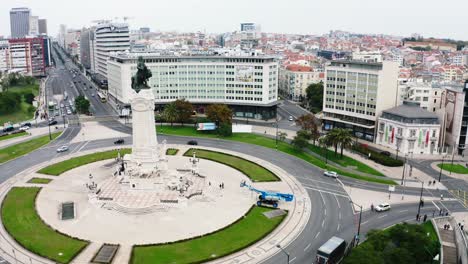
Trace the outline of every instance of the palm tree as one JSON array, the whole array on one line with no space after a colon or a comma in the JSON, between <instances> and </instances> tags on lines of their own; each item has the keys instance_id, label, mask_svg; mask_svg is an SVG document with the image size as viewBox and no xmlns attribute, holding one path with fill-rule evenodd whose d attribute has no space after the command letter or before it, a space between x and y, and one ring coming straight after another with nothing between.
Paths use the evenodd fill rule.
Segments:
<instances>
[{"instance_id":1,"label":"palm tree","mask_svg":"<svg viewBox=\"0 0 468 264\"><path fill-rule=\"evenodd\" d=\"M173 102L168 104L167 104L164 109L163 114L165 121L171 123L171 127L173 124L173 122L177 121L178 115L177 109L175 103Z\"/></svg>"},{"instance_id":2,"label":"palm tree","mask_svg":"<svg viewBox=\"0 0 468 264\"><path fill-rule=\"evenodd\" d=\"M339 136L338 129L333 129L325 136L325 140L328 144L329 145L333 145L335 150L335 156L337 155L339 140Z\"/></svg>"},{"instance_id":3,"label":"palm tree","mask_svg":"<svg viewBox=\"0 0 468 264\"><path fill-rule=\"evenodd\" d=\"M330 146L330 142L329 142L327 137L325 136L323 137L321 137L318 139L319 145L320 146L322 147L324 151L325 162L327 165L328 159L328 146Z\"/></svg>"},{"instance_id":4,"label":"palm tree","mask_svg":"<svg viewBox=\"0 0 468 264\"><path fill-rule=\"evenodd\" d=\"M343 158L343 150L344 148L348 148L352 145L353 141L353 138L349 130L348 129L338 128L337 131L337 135L338 141L340 145L341 151L341 158Z\"/></svg>"}]
</instances>

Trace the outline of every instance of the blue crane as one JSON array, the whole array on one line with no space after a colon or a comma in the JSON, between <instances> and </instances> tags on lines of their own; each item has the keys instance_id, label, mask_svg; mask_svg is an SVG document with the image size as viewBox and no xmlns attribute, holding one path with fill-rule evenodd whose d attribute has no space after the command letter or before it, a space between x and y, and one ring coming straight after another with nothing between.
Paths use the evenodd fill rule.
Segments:
<instances>
[{"instance_id":1,"label":"blue crane","mask_svg":"<svg viewBox=\"0 0 468 264\"><path fill-rule=\"evenodd\" d=\"M263 204L269 204L273 206L275 209L278 205L278 202L282 200L287 202L291 202L294 198L294 194L287 194L275 192L263 191L255 188L243 181L242 183L241 181L240 187L246 187L250 190L260 194L258 198L257 205L260 206Z\"/></svg>"}]
</instances>

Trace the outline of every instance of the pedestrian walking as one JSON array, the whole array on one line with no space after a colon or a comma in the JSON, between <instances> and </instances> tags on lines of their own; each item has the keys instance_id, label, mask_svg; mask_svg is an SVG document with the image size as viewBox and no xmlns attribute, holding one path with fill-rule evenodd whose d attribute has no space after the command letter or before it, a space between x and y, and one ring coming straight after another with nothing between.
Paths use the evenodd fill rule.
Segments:
<instances>
[{"instance_id":1,"label":"pedestrian walking","mask_svg":"<svg viewBox=\"0 0 468 264\"><path fill-rule=\"evenodd\" d=\"M443 194L440 195L441 199L442 201L443 199Z\"/></svg>"},{"instance_id":2,"label":"pedestrian walking","mask_svg":"<svg viewBox=\"0 0 468 264\"><path fill-rule=\"evenodd\" d=\"M371 204L371 211L374 211L374 206L375 205Z\"/></svg>"},{"instance_id":3,"label":"pedestrian walking","mask_svg":"<svg viewBox=\"0 0 468 264\"><path fill-rule=\"evenodd\" d=\"M442 209L440 209L439 214L440 217L442 214Z\"/></svg>"},{"instance_id":4,"label":"pedestrian walking","mask_svg":"<svg viewBox=\"0 0 468 264\"><path fill-rule=\"evenodd\" d=\"M445 216L448 216L449 214L449 212L446 212Z\"/></svg>"},{"instance_id":5,"label":"pedestrian walking","mask_svg":"<svg viewBox=\"0 0 468 264\"><path fill-rule=\"evenodd\" d=\"M462 226L460 227L463 232L464 226L464 225L460 225Z\"/></svg>"},{"instance_id":6,"label":"pedestrian walking","mask_svg":"<svg viewBox=\"0 0 468 264\"><path fill-rule=\"evenodd\" d=\"M433 181L433 185L435 185L436 181L434 179Z\"/></svg>"},{"instance_id":7,"label":"pedestrian walking","mask_svg":"<svg viewBox=\"0 0 468 264\"><path fill-rule=\"evenodd\" d=\"M427 218L427 214L425 214L423 218L423 222L426 222Z\"/></svg>"},{"instance_id":8,"label":"pedestrian walking","mask_svg":"<svg viewBox=\"0 0 468 264\"><path fill-rule=\"evenodd\" d=\"M417 214L416 217L416 221L419 221L419 214Z\"/></svg>"}]
</instances>

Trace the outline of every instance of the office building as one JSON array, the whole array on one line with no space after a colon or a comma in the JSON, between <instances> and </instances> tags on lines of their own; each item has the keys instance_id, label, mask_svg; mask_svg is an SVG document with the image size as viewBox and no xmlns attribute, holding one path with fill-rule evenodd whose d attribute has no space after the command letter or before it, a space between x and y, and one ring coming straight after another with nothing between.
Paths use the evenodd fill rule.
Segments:
<instances>
[{"instance_id":1,"label":"office building","mask_svg":"<svg viewBox=\"0 0 468 264\"><path fill-rule=\"evenodd\" d=\"M352 60L368 62L376 62L378 63L383 61L382 54L381 55L380 51L362 51L360 52L353 52L352 55Z\"/></svg>"},{"instance_id":2,"label":"office building","mask_svg":"<svg viewBox=\"0 0 468 264\"><path fill-rule=\"evenodd\" d=\"M29 8L13 8L10 12L10 22L11 34L11 38L22 38L28 35L29 34L30 18L31 12Z\"/></svg>"},{"instance_id":3,"label":"office building","mask_svg":"<svg viewBox=\"0 0 468 264\"><path fill-rule=\"evenodd\" d=\"M378 131L376 141L377 144L384 146L403 154L437 154L439 150L438 146L440 133L440 122L437 115L420 107L419 103L406 101L403 104L383 111L381 116L378 120Z\"/></svg>"},{"instance_id":4,"label":"office building","mask_svg":"<svg viewBox=\"0 0 468 264\"><path fill-rule=\"evenodd\" d=\"M80 54L81 56L80 50L81 30L77 30L69 29L66 34L65 37L65 49L67 52L71 57L79 62L80 60Z\"/></svg>"},{"instance_id":5,"label":"office building","mask_svg":"<svg viewBox=\"0 0 468 264\"><path fill-rule=\"evenodd\" d=\"M94 28L89 29L87 28L83 28L81 32L80 38L80 55L81 63L87 70L91 70L91 62L93 58L94 60Z\"/></svg>"},{"instance_id":6,"label":"office building","mask_svg":"<svg viewBox=\"0 0 468 264\"><path fill-rule=\"evenodd\" d=\"M29 21L29 36L35 36L39 35L39 17L37 16L30 16Z\"/></svg>"},{"instance_id":7,"label":"office building","mask_svg":"<svg viewBox=\"0 0 468 264\"><path fill-rule=\"evenodd\" d=\"M105 79L107 75L107 61L111 52L119 52L126 51L130 50L130 39L129 28L128 24L124 23L103 23L96 26L94 37L95 39L94 47L95 49L94 56L95 72L99 75L101 79Z\"/></svg>"},{"instance_id":8,"label":"office building","mask_svg":"<svg viewBox=\"0 0 468 264\"><path fill-rule=\"evenodd\" d=\"M306 90L309 85L313 83L318 83L323 80L324 76L323 72L314 71L312 67L308 66L299 65L291 64L280 70L280 89L283 95L294 101L300 101L306 98Z\"/></svg>"},{"instance_id":9,"label":"office building","mask_svg":"<svg viewBox=\"0 0 468 264\"><path fill-rule=\"evenodd\" d=\"M228 105L232 108L234 117L258 119L274 119L276 115L278 72L278 62L274 57L254 56L249 57L209 56L161 56L154 54L121 53L111 55L108 62L108 89L111 100L123 107L128 107L131 93L131 78L137 71L136 65L138 56L143 56L146 66L152 71L152 76L148 82L155 95L157 109L162 109L164 105L178 99L185 99L194 104L197 112L202 113L208 104L219 103Z\"/></svg>"},{"instance_id":10,"label":"office building","mask_svg":"<svg viewBox=\"0 0 468 264\"><path fill-rule=\"evenodd\" d=\"M46 63L46 59L44 45L44 39L41 37L32 38L12 39L9 40L9 55L8 62L10 70L20 72L26 75L39 77L41 76L45 76Z\"/></svg>"},{"instance_id":11,"label":"office building","mask_svg":"<svg viewBox=\"0 0 468 264\"><path fill-rule=\"evenodd\" d=\"M323 129L330 130L336 127L346 128L352 130L353 134L358 137L370 141L374 141L375 133L375 127L377 119L383 110L396 106L398 93L398 64L395 62L385 61L381 63L370 63L355 61L333 61L326 67L325 74L323 108Z\"/></svg>"},{"instance_id":12,"label":"office building","mask_svg":"<svg viewBox=\"0 0 468 264\"><path fill-rule=\"evenodd\" d=\"M39 19L38 23L39 25L39 34L43 35L47 35L48 34L47 25L47 19Z\"/></svg>"},{"instance_id":13,"label":"office building","mask_svg":"<svg viewBox=\"0 0 468 264\"><path fill-rule=\"evenodd\" d=\"M406 81L400 81L398 86L399 92L399 100L398 104L400 104L404 101L411 101L419 103L420 107L431 112L435 112L443 107L442 100L443 89L439 83L424 82L422 79L411 79Z\"/></svg>"}]
</instances>

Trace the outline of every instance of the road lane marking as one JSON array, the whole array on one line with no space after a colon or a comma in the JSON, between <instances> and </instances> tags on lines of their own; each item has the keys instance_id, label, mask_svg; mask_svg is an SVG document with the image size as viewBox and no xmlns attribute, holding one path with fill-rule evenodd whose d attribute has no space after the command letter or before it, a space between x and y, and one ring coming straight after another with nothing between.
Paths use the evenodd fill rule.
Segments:
<instances>
[{"instance_id":1,"label":"road lane marking","mask_svg":"<svg viewBox=\"0 0 468 264\"><path fill-rule=\"evenodd\" d=\"M322 228L323 228L325 223L325 219L323 219L322 224Z\"/></svg>"},{"instance_id":2,"label":"road lane marking","mask_svg":"<svg viewBox=\"0 0 468 264\"><path fill-rule=\"evenodd\" d=\"M319 191L319 193L321 197L322 201L325 207L325 204L326 206L325 201L323 195L321 191Z\"/></svg>"},{"instance_id":3,"label":"road lane marking","mask_svg":"<svg viewBox=\"0 0 468 264\"><path fill-rule=\"evenodd\" d=\"M336 195L335 194L335 198L337 202L338 208L341 209L341 207L338 199Z\"/></svg>"},{"instance_id":4,"label":"road lane marking","mask_svg":"<svg viewBox=\"0 0 468 264\"><path fill-rule=\"evenodd\" d=\"M308 250L307 249L311 246L311 243L310 243L304 248L304 252Z\"/></svg>"},{"instance_id":5,"label":"road lane marking","mask_svg":"<svg viewBox=\"0 0 468 264\"><path fill-rule=\"evenodd\" d=\"M315 239L316 239L320 233L320 230L315 236L314 240Z\"/></svg>"},{"instance_id":6,"label":"road lane marking","mask_svg":"<svg viewBox=\"0 0 468 264\"><path fill-rule=\"evenodd\" d=\"M440 209L433 200L432 202L433 204L437 209L438 210L440 211Z\"/></svg>"},{"instance_id":7,"label":"road lane marking","mask_svg":"<svg viewBox=\"0 0 468 264\"><path fill-rule=\"evenodd\" d=\"M378 217L380 219L388 215L386 214Z\"/></svg>"},{"instance_id":8,"label":"road lane marking","mask_svg":"<svg viewBox=\"0 0 468 264\"><path fill-rule=\"evenodd\" d=\"M324 193L330 194L342 197L350 199L349 198L349 196L336 193L325 191L318 189L304 186L305 189L317 191L321 194ZM322 198L323 200L323 197Z\"/></svg>"},{"instance_id":9,"label":"road lane marking","mask_svg":"<svg viewBox=\"0 0 468 264\"><path fill-rule=\"evenodd\" d=\"M340 223L338 223L337 229L337 233L339 231L340 227Z\"/></svg>"},{"instance_id":10,"label":"road lane marking","mask_svg":"<svg viewBox=\"0 0 468 264\"><path fill-rule=\"evenodd\" d=\"M339 212L339 220L341 220L342 216L341 217L341 212Z\"/></svg>"},{"instance_id":11,"label":"road lane marking","mask_svg":"<svg viewBox=\"0 0 468 264\"><path fill-rule=\"evenodd\" d=\"M363 222L361 225L367 224L369 221L370 220Z\"/></svg>"},{"instance_id":12,"label":"road lane marking","mask_svg":"<svg viewBox=\"0 0 468 264\"><path fill-rule=\"evenodd\" d=\"M407 210L402 210L400 211L398 212L400 213L409 211Z\"/></svg>"},{"instance_id":13,"label":"road lane marking","mask_svg":"<svg viewBox=\"0 0 468 264\"><path fill-rule=\"evenodd\" d=\"M325 207L324 209L324 215L326 216L327 215L327 211Z\"/></svg>"},{"instance_id":14,"label":"road lane marking","mask_svg":"<svg viewBox=\"0 0 468 264\"><path fill-rule=\"evenodd\" d=\"M289 263L293 262L296 258L295 256L294 258L292 258L289 262Z\"/></svg>"}]
</instances>

